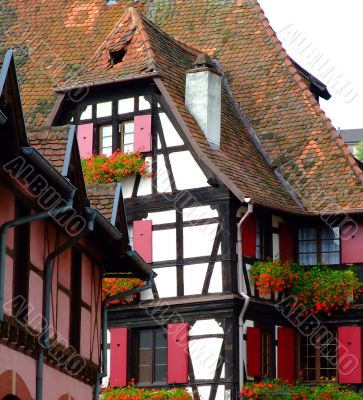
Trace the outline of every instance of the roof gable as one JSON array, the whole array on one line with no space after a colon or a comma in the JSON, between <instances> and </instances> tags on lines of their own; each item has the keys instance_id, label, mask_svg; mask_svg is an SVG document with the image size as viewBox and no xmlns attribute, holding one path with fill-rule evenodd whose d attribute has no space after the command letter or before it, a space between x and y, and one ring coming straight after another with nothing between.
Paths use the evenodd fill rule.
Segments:
<instances>
[{"instance_id":1,"label":"roof gable","mask_svg":"<svg viewBox=\"0 0 363 400\"><path fill-rule=\"evenodd\" d=\"M63 85L74 87L80 85L86 85L112 82L129 77L142 76L157 70L154 53L144 29L143 24L137 12L133 8L129 8L127 12L122 16L106 39L80 72L69 80Z\"/></svg>"}]
</instances>

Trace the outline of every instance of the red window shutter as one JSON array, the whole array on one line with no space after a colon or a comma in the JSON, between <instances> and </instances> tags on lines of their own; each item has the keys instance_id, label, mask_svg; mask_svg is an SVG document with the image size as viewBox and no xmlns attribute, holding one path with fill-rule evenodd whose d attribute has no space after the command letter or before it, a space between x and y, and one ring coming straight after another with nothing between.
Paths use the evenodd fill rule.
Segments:
<instances>
[{"instance_id":1,"label":"red window shutter","mask_svg":"<svg viewBox=\"0 0 363 400\"><path fill-rule=\"evenodd\" d=\"M289 260L293 260L294 256L294 241L293 228L291 225L283 223L279 225L279 231L280 239L279 237L280 249L280 259L283 261Z\"/></svg>"},{"instance_id":2,"label":"red window shutter","mask_svg":"<svg viewBox=\"0 0 363 400\"><path fill-rule=\"evenodd\" d=\"M77 129L77 137L80 154L81 158L87 158L93 155L93 124L91 123L89 124L79 125Z\"/></svg>"},{"instance_id":3,"label":"red window shutter","mask_svg":"<svg viewBox=\"0 0 363 400\"><path fill-rule=\"evenodd\" d=\"M287 380L289 383L293 384L295 380L295 331L293 328L289 328L279 327L278 330L278 378L283 380Z\"/></svg>"},{"instance_id":4,"label":"red window shutter","mask_svg":"<svg viewBox=\"0 0 363 400\"><path fill-rule=\"evenodd\" d=\"M247 375L253 377L261 377L261 330L258 328L248 327L247 330Z\"/></svg>"},{"instance_id":5,"label":"red window shutter","mask_svg":"<svg viewBox=\"0 0 363 400\"><path fill-rule=\"evenodd\" d=\"M140 116L135 116L134 123L134 150L136 151L138 150L142 152L147 152L151 151L151 140L152 136L151 133L152 119L151 115L144 115Z\"/></svg>"},{"instance_id":6,"label":"red window shutter","mask_svg":"<svg viewBox=\"0 0 363 400\"><path fill-rule=\"evenodd\" d=\"M133 226L133 246L135 251L143 258L146 263L152 263L152 220L144 220L142 221L134 221Z\"/></svg>"},{"instance_id":7,"label":"red window shutter","mask_svg":"<svg viewBox=\"0 0 363 400\"><path fill-rule=\"evenodd\" d=\"M110 355L110 387L127 386L127 362L128 332L127 328L113 328L109 330L111 334Z\"/></svg>"},{"instance_id":8,"label":"red window shutter","mask_svg":"<svg viewBox=\"0 0 363 400\"><path fill-rule=\"evenodd\" d=\"M188 383L188 332L189 328L187 323L178 323L174 324L168 324L168 384L183 384Z\"/></svg>"},{"instance_id":9,"label":"red window shutter","mask_svg":"<svg viewBox=\"0 0 363 400\"><path fill-rule=\"evenodd\" d=\"M339 379L339 384L361 384L362 382L362 327L338 327L338 357Z\"/></svg>"},{"instance_id":10,"label":"red window shutter","mask_svg":"<svg viewBox=\"0 0 363 400\"><path fill-rule=\"evenodd\" d=\"M250 215L246 220L242 226L242 245L243 255L249 257L256 257L256 220L254 216Z\"/></svg>"},{"instance_id":11,"label":"red window shutter","mask_svg":"<svg viewBox=\"0 0 363 400\"><path fill-rule=\"evenodd\" d=\"M347 264L352 263L363 263L363 245L362 247L363 239L363 224L354 225L353 223L346 226L341 229L341 252L342 262Z\"/></svg>"}]
</instances>

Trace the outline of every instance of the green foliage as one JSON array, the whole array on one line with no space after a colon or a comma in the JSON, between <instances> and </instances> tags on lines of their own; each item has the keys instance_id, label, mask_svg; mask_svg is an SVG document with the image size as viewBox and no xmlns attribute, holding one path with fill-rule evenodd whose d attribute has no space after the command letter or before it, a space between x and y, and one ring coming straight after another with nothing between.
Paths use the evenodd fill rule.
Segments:
<instances>
[{"instance_id":1,"label":"green foliage","mask_svg":"<svg viewBox=\"0 0 363 400\"><path fill-rule=\"evenodd\" d=\"M363 161L363 141L362 141L357 145L355 157L362 161Z\"/></svg>"},{"instance_id":2,"label":"green foliage","mask_svg":"<svg viewBox=\"0 0 363 400\"><path fill-rule=\"evenodd\" d=\"M278 381L270 381L272 382L254 383L247 384L242 391L242 395L247 399L255 399L288 400L362 400L363 396L352 392L345 387L337 385L330 385L312 386L298 385L294 386L284 382Z\"/></svg>"},{"instance_id":3,"label":"green foliage","mask_svg":"<svg viewBox=\"0 0 363 400\"><path fill-rule=\"evenodd\" d=\"M115 388L108 388L103 391L101 398L101 400L140 400L144 399L163 400L192 400L191 396L186 390L182 388L164 389L146 389L138 388L132 385L127 386L129 387Z\"/></svg>"}]
</instances>

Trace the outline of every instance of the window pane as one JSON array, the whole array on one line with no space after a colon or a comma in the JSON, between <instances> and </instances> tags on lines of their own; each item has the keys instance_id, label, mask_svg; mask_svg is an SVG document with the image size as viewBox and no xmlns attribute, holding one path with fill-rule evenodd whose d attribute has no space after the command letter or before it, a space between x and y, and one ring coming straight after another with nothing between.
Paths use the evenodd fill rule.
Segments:
<instances>
[{"instance_id":1,"label":"window pane","mask_svg":"<svg viewBox=\"0 0 363 400\"><path fill-rule=\"evenodd\" d=\"M143 96L142 96L140 97L139 98L139 110L149 110L151 107L150 102L146 100L147 99ZM150 99L151 101L151 98Z\"/></svg>"},{"instance_id":2,"label":"window pane","mask_svg":"<svg viewBox=\"0 0 363 400\"><path fill-rule=\"evenodd\" d=\"M123 145L123 149L121 149L125 152L133 152L134 150L134 123L133 121L129 121L121 124L120 125L121 142Z\"/></svg>"},{"instance_id":3,"label":"window pane","mask_svg":"<svg viewBox=\"0 0 363 400\"><path fill-rule=\"evenodd\" d=\"M300 229L299 230L299 240L316 240L317 236L317 233L315 228L302 228Z\"/></svg>"},{"instance_id":4,"label":"window pane","mask_svg":"<svg viewBox=\"0 0 363 400\"><path fill-rule=\"evenodd\" d=\"M155 366L155 382L165 382L166 380L167 370L167 366L165 365L159 365Z\"/></svg>"},{"instance_id":5,"label":"window pane","mask_svg":"<svg viewBox=\"0 0 363 400\"><path fill-rule=\"evenodd\" d=\"M111 116L112 114L112 102L103 102L105 103L101 103L97 104L97 118Z\"/></svg>"},{"instance_id":6,"label":"window pane","mask_svg":"<svg viewBox=\"0 0 363 400\"><path fill-rule=\"evenodd\" d=\"M112 136L112 125L105 125L100 127L100 136L101 138L109 136Z\"/></svg>"},{"instance_id":7,"label":"window pane","mask_svg":"<svg viewBox=\"0 0 363 400\"><path fill-rule=\"evenodd\" d=\"M130 113L134 112L134 98L129 98L125 99L119 100L118 107L118 113L121 114Z\"/></svg>"},{"instance_id":8,"label":"window pane","mask_svg":"<svg viewBox=\"0 0 363 400\"><path fill-rule=\"evenodd\" d=\"M132 144L130 145L124 145L124 149L122 150L126 153L129 152L133 152L134 150L134 145Z\"/></svg>"},{"instance_id":9,"label":"window pane","mask_svg":"<svg viewBox=\"0 0 363 400\"><path fill-rule=\"evenodd\" d=\"M123 124L124 128L124 132L125 134L128 133L133 133L134 131L134 122L126 122Z\"/></svg>"},{"instance_id":10,"label":"window pane","mask_svg":"<svg viewBox=\"0 0 363 400\"><path fill-rule=\"evenodd\" d=\"M143 332L139 332L139 349L138 366L139 366L138 370L138 374L139 382L144 383L152 383L152 331L145 331Z\"/></svg>"},{"instance_id":11,"label":"window pane","mask_svg":"<svg viewBox=\"0 0 363 400\"><path fill-rule=\"evenodd\" d=\"M133 141L134 137L132 133L130 134L125 134L124 137L124 145L134 144L133 143Z\"/></svg>"}]
</instances>

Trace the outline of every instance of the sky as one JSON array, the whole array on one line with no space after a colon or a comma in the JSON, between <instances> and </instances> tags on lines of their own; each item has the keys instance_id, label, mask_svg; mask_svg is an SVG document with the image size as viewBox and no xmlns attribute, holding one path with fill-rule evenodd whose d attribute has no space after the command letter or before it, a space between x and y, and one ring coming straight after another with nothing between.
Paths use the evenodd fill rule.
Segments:
<instances>
[{"instance_id":1,"label":"sky","mask_svg":"<svg viewBox=\"0 0 363 400\"><path fill-rule=\"evenodd\" d=\"M321 105L335 127L343 129L363 128L363 26L362 22L363 10L363 0L259 0L261 6L280 40L290 56L303 67L327 85L332 97L329 101L321 100Z\"/></svg>"}]
</instances>

